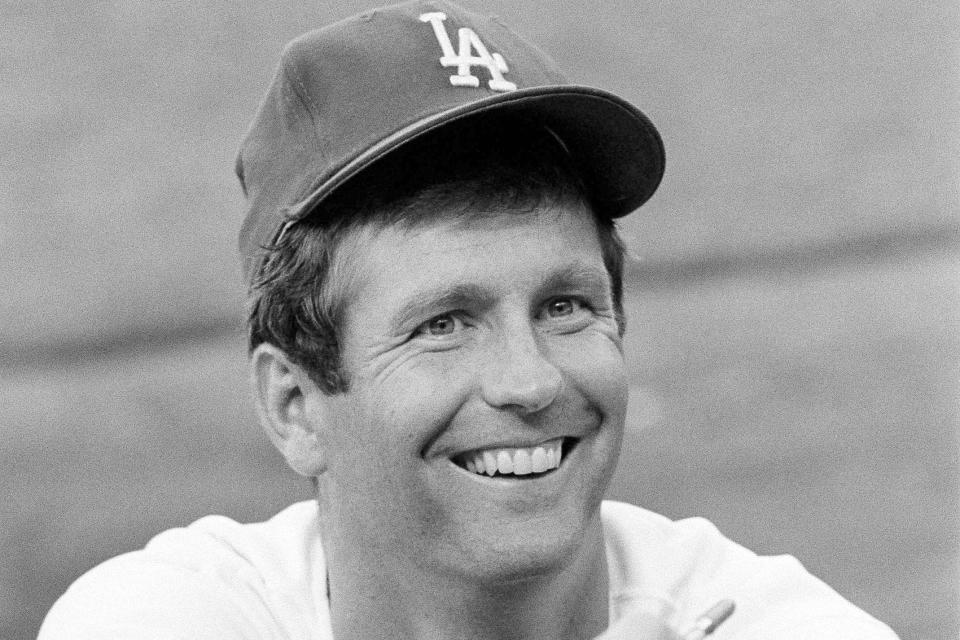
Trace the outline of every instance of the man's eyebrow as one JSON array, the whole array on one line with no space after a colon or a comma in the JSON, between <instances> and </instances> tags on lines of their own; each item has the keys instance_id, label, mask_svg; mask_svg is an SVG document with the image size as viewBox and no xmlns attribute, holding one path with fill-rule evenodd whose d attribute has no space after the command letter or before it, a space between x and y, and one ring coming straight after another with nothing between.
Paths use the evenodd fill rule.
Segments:
<instances>
[{"instance_id":1,"label":"man's eyebrow","mask_svg":"<svg viewBox=\"0 0 960 640\"><path fill-rule=\"evenodd\" d=\"M425 320L424 315L428 314L432 315L467 306L474 306L490 300L492 296L489 292L478 286L470 284L453 284L423 291L419 291L403 304L391 317L390 326L400 330L411 322L417 320Z\"/></svg>"},{"instance_id":2,"label":"man's eyebrow","mask_svg":"<svg viewBox=\"0 0 960 640\"><path fill-rule=\"evenodd\" d=\"M544 292L557 291L568 288L585 289L603 292L610 292L611 288L610 277L606 269L604 268L584 263L576 263L559 269L548 276L541 288Z\"/></svg>"}]
</instances>

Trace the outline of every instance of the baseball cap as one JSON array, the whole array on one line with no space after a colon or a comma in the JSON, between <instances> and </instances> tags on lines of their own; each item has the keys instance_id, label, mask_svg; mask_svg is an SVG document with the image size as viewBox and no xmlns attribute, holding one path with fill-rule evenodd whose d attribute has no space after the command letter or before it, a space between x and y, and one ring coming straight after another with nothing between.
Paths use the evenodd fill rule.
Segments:
<instances>
[{"instance_id":1,"label":"baseball cap","mask_svg":"<svg viewBox=\"0 0 960 640\"><path fill-rule=\"evenodd\" d=\"M646 116L624 99L601 89L569 83L547 55L512 32L498 18L479 15L445 1L419 0L369 11L300 36L285 47L272 82L243 141L235 165L247 202L247 212L239 235L244 277L248 283L256 276L263 248L272 244L287 227L308 216L322 215L321 201L369 165L417 137L472 116L492 113L517 115L545 126L561 141L573 159L596 207L611 218L626 215L648 200L658 186L665 166L661 137Z\"/></svg>"}]
</instances>

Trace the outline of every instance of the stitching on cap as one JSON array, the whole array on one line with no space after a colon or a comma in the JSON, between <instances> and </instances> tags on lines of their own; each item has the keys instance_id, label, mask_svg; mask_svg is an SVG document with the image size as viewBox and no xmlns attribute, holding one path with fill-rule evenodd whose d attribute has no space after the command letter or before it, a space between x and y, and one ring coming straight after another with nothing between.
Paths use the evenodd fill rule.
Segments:
<instances>
[{"instance_id":1,"label":"stitching on cap","mask_svg":"<svg viewBox=\"0 0 960 640\"><path fill-rule=\"evenodd\" d=\"M322 153L319 148L319 138L317 135L317 123L314 116L316 108L307 95L306 88L298 76L292 76L290 68L286 64L282 64L283 73L288 82L292 85L293 91L309 116L312 126L312 133L318 149ZM295 61L290 67L297 67Z\"/></svg>"},{"instance_id":2,"label":"stitching on cap","mask_svg":"<svg viewBox=\"0 0 960 640\"><path fill-rule=\"evenodd\" d=\"M292 65L282 64L283 75L291 85L293 92L297 97L307 114L311 122L311 133L314 140L314 152L324 162L328 162L322 146L321 140L318 134L318 125L315 117L316 107L309 97L304 84L296 71L299 67L295 57L287 52L283 59L291 59ZM298 190L296 197L299 202L315 190L319 175L313 175L306 184L306 188L302 187ZM284 207L283 217L288 220L292 218L288 207Z\"/></svg>"}]
</instances>

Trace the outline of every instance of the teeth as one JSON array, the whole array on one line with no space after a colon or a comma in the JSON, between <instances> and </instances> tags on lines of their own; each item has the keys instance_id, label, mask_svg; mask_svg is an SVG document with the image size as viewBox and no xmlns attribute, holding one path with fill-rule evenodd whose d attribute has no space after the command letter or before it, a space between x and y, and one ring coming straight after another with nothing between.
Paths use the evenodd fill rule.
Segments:
<instances>
[{"instance_id":1,"label":"teeth","mask_svg":"<svg viewBox=\"0 0 960 640\"><path fill-rule=\"evenodd\" d=\"M496 475L497 467L496 457L492 451L486 451L481 456L477 456L474 460L482 460L486 473L490 476Z\"/></svg>"},{"instance_id":2,"label":"teeth","mask_svg":"<svg viewBox=\"0 0 960 640\"><path fill-rule=\"evenodd\" d=\"M515 454L513 459L514 465L514 473L517 475L527 475L531 473L531 455L527 453L527 450L523 449L519 449Z\"/></svg>"},{"instance_id":3,"label":"teeth","mask_svg":"<svg viewBox=\"0 0 960 640\"><path fill-rule=\"evenodd\" d=\"M556 439L531 448L511 448L491 449L474 452L460 459L466 469L476 474L492 476L498 474L527 475L533 473L540 473L559 467L562 457L562 439Z\"/></svg>"},{"instance_id":4,"label":"teeth","mask_svg":"<svg viewBox=\"0 0 960 640\"><path fill-rule=\"evenodd\" d=\"M535 448L531 457L531 471L534 473L541 473L549 468L548 464L549 458L543 447Z\"/></svg>"},{"instance_id":5,"label":"teeth","mask_svg":"<svg viewBox=\"0 0 960 640\"><path fill-rule=\"evenodd\" d=\"M496 457L497 463L497 470L499 473L506 474L513 473L513 461L509 451L507 450L499 450Z\"/></svg>"}]
</instances>

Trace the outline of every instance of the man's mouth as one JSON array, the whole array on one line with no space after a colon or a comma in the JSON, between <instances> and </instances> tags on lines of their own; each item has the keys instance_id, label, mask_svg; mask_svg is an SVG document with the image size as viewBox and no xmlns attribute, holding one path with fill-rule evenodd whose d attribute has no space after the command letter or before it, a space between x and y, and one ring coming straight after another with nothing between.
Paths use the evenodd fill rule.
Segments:
<instances>
[{"instance_id":1,"label":"man's mouth","mask_svg":"<svg viewBox=\"0 0 960 640\"><path fill-rule=\"evenodd\" d=\"M476 450L461 454L452 459L455 464L475 474L491 476L539 476L558 468L562 461L564 438L558 438L532 447L514 448L496 448Z\"/></svg>"}]
</instances>

